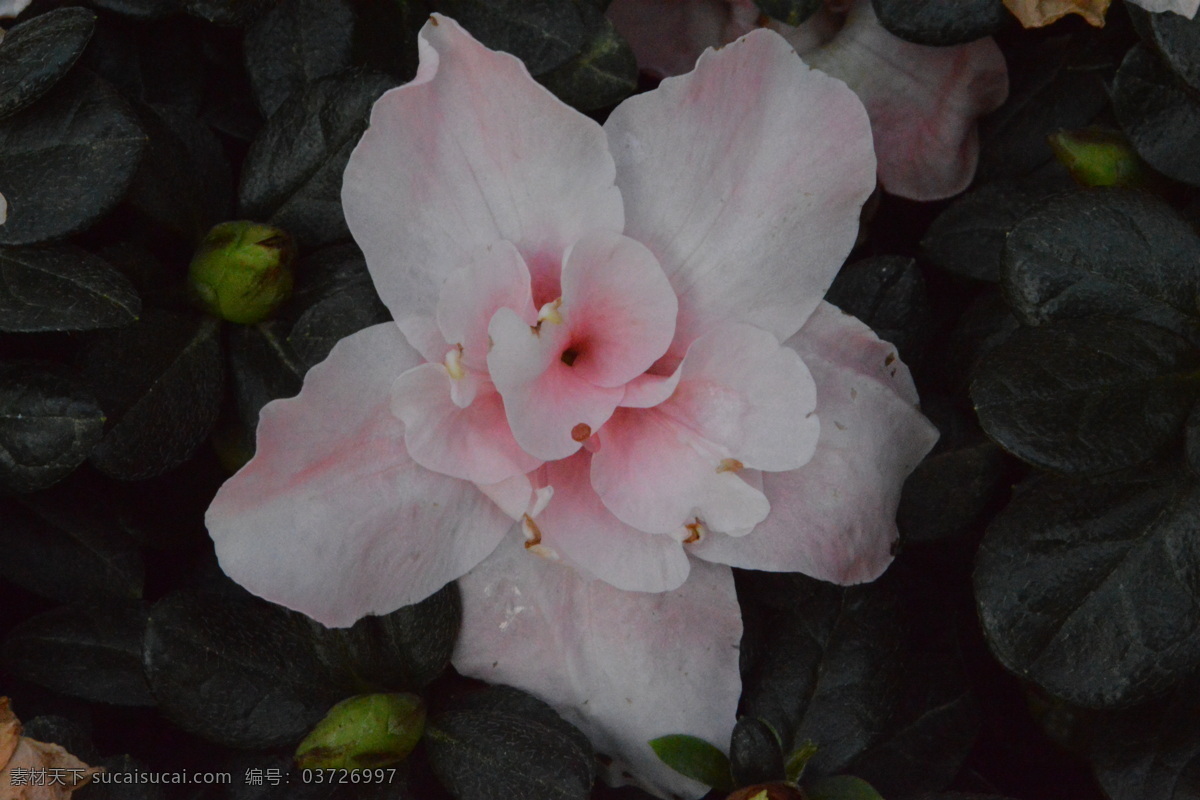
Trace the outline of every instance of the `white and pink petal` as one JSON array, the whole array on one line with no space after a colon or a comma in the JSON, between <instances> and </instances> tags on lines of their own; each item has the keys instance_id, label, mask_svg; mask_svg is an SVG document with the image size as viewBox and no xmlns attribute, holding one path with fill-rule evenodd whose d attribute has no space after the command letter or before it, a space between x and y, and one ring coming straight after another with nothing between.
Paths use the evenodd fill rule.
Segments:
<instances>
[{"instance_id":1,"label":"white and pink petal","mask_svg":"<svg viewBox=\"0 0 1200 800\"><path fill-rule=\"evenodd\" d=\"M761 327L783 340L798 330L815 307L856 239L861 206L875 186L875 163L869 121L860 101L843 83L807 67L779 35L759 29L717 51L704 52L692 73L664 80L657 89L628 99L612 113L605 125L626 210L626 234L648 246L660 262L679 298L677 333L670 352L678 356L709 327L724 322L745 322Z\"/></svg>"},{"instance_id":2,"label":"white and pink petal","mask_svg":"<svg viewBox=\"0 0 1200 800\"><path fill-rule=\"evenodd\" d=\"M405 372L395 380L392 391L392 411L404 424L404 442L409 455L420 465L435 472L480 484L494 484L536 469L542 462L521 449L511 433L500 396L485 378L479 380L479 389L468 406L461 407L453 401L451 390L454 383L477 378L473 375L457 379L451 378L440 364L424 364Z\"/></svg>"},{"instance_id":3,"label":"white and pink petal","mask_svg":"<svg viewBox=\"0 0 1200 800\"><path fill-rule=\"evenodd\" d=\"M516 686L546 701L587 734L598 752L611 759L603 777L614 785L636 783L660 797L700 797L708 789L674 771L661 762L647 744L652 738L679 733L697 736L724 750L733 728L740 691L739 656L742 623L730 569L696 561L685 584L672 591L652 593L622 591L565 565L529 553L515 536L459 582L463 599L463 624L452 662L461 674L490 682Z\"/></svg>"},{"instance_id":4,"label":"white and pink petal","mask_svg":"<svg viewBox=\"0 0 1200 800\"><path fill-rule=\"evenodd\" d=\"M571 565L621 590L643 592L659 592L672 590L683 584L689 572L689 560L679 539L668 535L647 534L620 521L603 504L591 485L590 476L591 455L583 450L569 458L545 464L545 480L553 491L551 499L535 521L542 545Z\"/></svg>"},{"instance_id":5,"label":"white and pink petal","mask_svg":"<svg viewBox=\"0 0 1200 800\"><path fill-rule=\"evenodd\" d=\"M796 470L762 474L763 489L771 504L771 515L750 534L736 539L715 534L688 548L699 558L749 569L801 572L820 579L848 585L875 579L889 565L896 536L895 514L903 481L938 440L937 429L918 411L916 392L906 367L899 361L892 346L879 340L864 323L824 303L800 332L787 343L801 354L816 380L821 436L811 462Z\"/></svg>"},{"instance_id":6,"label":"white and pink petal","mask_svg":"<svg viewBox=\"0 0 1200 800\"><path fill-rule=\"evenodd\" d=\"M390 411L394 378L421 361L394 324L385 322L339 341L326 360L309 371L299 396L270 403L261 412L256 456L220 489L205 518L223 571L253 593L306 614L329 626L348 626L367 614L382 614L423 599L476 565L494 549L513 522L470 483L431 472L415 463L405 450L402 424Z\"/></svg>"},{"instance_id":7,"label":"white and pink petal","mask_svg":"<svg viewBox=\"0 0 1200 800\"><path fill-rule=\"evenodd\" d=\"M858 94L870 116L881 184L889 192L914 200L936 200L962 192L974 177L979 147L976 120L999 107L1008 95L1007 65L998 46L989 38L957 46L935 47L910 43L888 32L877 20L869 0L856 0L840 32L831 42L803 56L810 65L846 82Z\"/></svg>"},{"instance_id":8,"label":"white and pink petal","mask_svg":"<svg viewBox=\"0 0 1200 800\"><path fill-rule=\"evenodd\" d=\"M342 197L347 223L363 252L378 293L398 321L434 310L442 282L480 249L503 239L514 244L529 266L535 287L559 267L562 254L586 229L601 228L620 233L624 220L621 197L614 185L614 166L601 128L593 121L565 105L533 80L517 57L484 48L451 19L435 14L418 35L420 67L413 81L387 93L375 104L368 129L352 154L344 178Z\"/></svg>"}]
</instances>

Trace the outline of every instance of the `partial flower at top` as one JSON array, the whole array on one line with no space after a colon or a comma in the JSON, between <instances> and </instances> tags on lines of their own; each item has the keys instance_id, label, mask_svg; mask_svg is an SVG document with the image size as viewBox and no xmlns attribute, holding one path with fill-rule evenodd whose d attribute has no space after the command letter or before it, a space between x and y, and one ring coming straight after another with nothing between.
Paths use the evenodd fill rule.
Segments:
<instances>
[{"instance_id":1,"label":"partial flower at top","mask_svg":"<svg viewBox=\"0 0 1200 800\"><path fill-rule=\"evenodd\" d=\"M976 125L978 118L998 108L1008 96L1007 68L1000 50L990 38L959 46L935 47L914 44L892 35L877 21L869 0L827 0L821 10L799 27L790 27L761 16L751 0L613 0L607 13L632 46L642 69L662 77L685 71L704 48L723 44L763 24L783 34L808 64L842 80L857 92L871 118L881 186L892 194L915 200L938 200L964 191L974 176L979 149Z\"/></svg>"},{"instance_id":2,"label":"partial flower at top","mask_svg":"<svg viewBox=\"0 0 1200 800\"><path fill-rule=\"evenodd\" d=\"M465 617L453 663L464 674L525 689L551 703L592 738L614 783L635 782L663 797L702 794L704 788L661 765L646 742L661 735L687 732L724 747L736 718L741 621L729 566L804 573L843 584L871 580L889 564L900 485L937 437L920 413L909 373L863 324L820 300L856 238L860 208L874 187L875 164L866 112L846 85L805 66L781 37L764 29L701 57L694 71L620 105L602 127L553 98L512 56L487 50L450 19L435 15L420 33L420 67L413 81L382 96L346 171L342 204L380 295L396 319L349 336L307 375L300 395L263 408L256 456L218 492L206 520L227 574L266 598L338 627L418 601L458 577Z\"/></svg>"},{"instance_id":3,"label":"partial flower at top","mask_svg":"<svg viewBox=\"0 0 1200 800\"><path fill-rule=\"evenodd\" d=\"M20 15L30 4L33 0L0 0L0 18L14 18Z\"/></svg>"}]
</instances>

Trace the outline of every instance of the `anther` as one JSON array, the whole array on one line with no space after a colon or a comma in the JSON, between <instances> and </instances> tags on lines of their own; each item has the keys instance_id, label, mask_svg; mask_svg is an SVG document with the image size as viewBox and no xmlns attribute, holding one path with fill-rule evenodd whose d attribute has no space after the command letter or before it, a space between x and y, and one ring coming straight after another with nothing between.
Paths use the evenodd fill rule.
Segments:
<instances>
[{"instance_id":1,"label":"anther","mask_svg":"<svg viewBox=\"0 0 1200 800\"><path fill-rule=\"evenodd\" d=\"M454 380L460 380L465 377L466 372L461 362L463 349L460 343L451 348L447 353L444 360L444 366L450 378Z\"/></svg>"},{"instance_id":2,"label":"anther","mask_svg":"<svg viewBox=\"0 0 1200 800\"><path fill-rule=\"evenodd\" d=\"M539 324L545 320L554 324L561 324L563 320L559 309L562 304L562 297L545 304L539 311L537 317L537 321Z\"/></svg>"}]
</instances>

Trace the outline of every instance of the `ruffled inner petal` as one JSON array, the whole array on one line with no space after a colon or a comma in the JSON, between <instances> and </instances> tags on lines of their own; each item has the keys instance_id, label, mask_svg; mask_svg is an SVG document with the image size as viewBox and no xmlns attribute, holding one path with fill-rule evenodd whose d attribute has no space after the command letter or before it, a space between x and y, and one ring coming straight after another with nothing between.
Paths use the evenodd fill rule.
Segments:
<instances>
[{"instance_id":1,"label":"ruffled inner petal","mask_svg":"<svg viewBox=\"0 0 1200 800\"><path fill-rule=\"evenodd\" d=\"M603 505L590 482L590 453L580 452L569 458L545 464L545 479L553 491L552 499L535 521L542 545L572 565L620 589L629 591L660 592L675 589L683 583L689 573L689 561L679 540L669 536L648 534L624 524Z\"/></svg>"},{"instance_id":2,"label":"ruffled inner petal","mask_svg":"<svg viewBox=\"0 0 1200 800\"><path fill-rule=\"evenodd\" d=\"M602 388L622 386L644 372L665 352L673 337L678 306L673 290L653 254L641 244L627 237L601 232L592 232L573 245L565 259L562 274L563 312L568 318L572 367L584 379Z\"/></svg>"},{"instance_id":3,"label":"ruffled inner petal","mask_svg":"<svg viewBox=\"0 0 1200 800\"><path fill-rule=\"evenodd\" d=\"M771 334L748 325L725 325L697 339L680 365L678 387L669 398L650 409L620 408L600 435L600 445L593 458L592 481L604 504L621 520L641 530L660 532L695 524L689 538L699 537L704 528L742 535L764 519L770 507L765 496L737 474L747 469L778 470L795 468L811 458L821 429L815 414L816 392L812 377L796 352L780 345Z\"/></svg>"},{"instance_id":4,"label":"ruffled inner petal","mask_svg":"<svg viewBox=\"0 0 1200 800\"><path fill-rule=\"evenodd\" d=\"M405 425L405 443L412 458L427 469L480 484L494 484L537 468L541 462L520 448L511 433L500 396L485 378L475 375L470 377L480 384L472 402L462 408L451 398L451 384L455 382L442 365L425 364L406 371L396 380L392 390L392 411Z\"/></svg>"},{"instance_id":5,"label":"ruffled inner petal","mask_svg":"<svg viewBox=\"0 0 1200 800\"><path fill-rule=\"evenodd\" d=\"M446 343L462 347L461 362L468 367L479 370L486 369L488 348L488 325L497 310L508 307L529 324L533 324L535 317L531 293L529 271L521 255L511 242L499 241L473 253L468 263L448 277L441 287L437 309L437 322Z\"/></svg>"}]
</instances>

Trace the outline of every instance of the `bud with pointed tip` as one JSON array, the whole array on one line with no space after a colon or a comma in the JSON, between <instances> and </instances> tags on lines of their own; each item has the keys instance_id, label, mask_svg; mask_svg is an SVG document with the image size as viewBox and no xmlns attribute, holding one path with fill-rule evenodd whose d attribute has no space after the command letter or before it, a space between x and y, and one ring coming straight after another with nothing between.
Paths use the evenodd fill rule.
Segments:
<instances>
[{"instance_id":1,"label":"bud with pointed tip","mask_svg":"<svg viewBox=\"0 0 1200 800\"><path fill-rule=\"evenodd\" d=\"M292 288L291 265L295 258L295 247L290 236L282 230L267 225L246 221L218 223L207 235L197 250L189 269L189 286L194 298L208 312L223 319L240 324L252 324L267 318L290 296Z\"/></svg>"},{"instance_id":2,"label":"bud with pointed tip","mask_svg":"<svg viewBox=\"0 0 1200 800\"><path fill-rule=\"evenodd\" d=\"M300 769L366 769L382 767L405 760L423 735L426 711L422 698L408 693L361 695L349 698L335 705L300 744L295 755L295 760Z\"/></svg>"}]
</instances>

